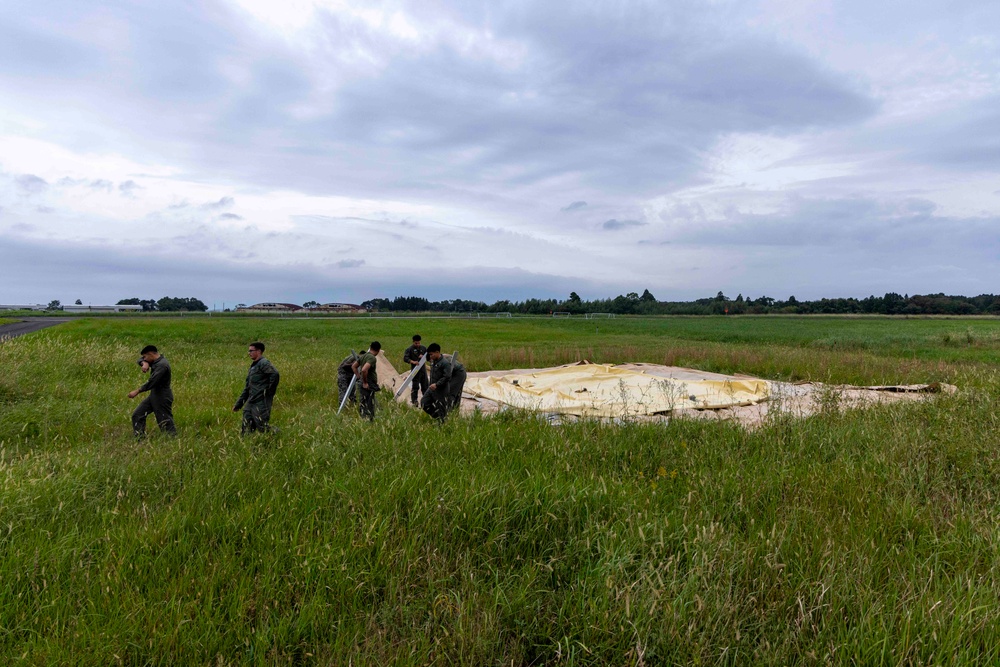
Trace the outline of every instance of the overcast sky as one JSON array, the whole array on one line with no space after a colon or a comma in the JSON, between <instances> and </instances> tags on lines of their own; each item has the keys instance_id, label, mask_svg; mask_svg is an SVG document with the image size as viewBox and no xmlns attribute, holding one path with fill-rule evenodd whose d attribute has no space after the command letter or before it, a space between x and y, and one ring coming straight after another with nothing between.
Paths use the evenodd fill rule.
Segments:
<instances>
[{"instance_id":1,"label":"overcast sky","mask_svg":"<svg viewBox=\"0 0 1000 667\"><path fill-rule=\"evenodd\" d=\"M265 301L349 301L401 295L492 300L579 295L590 300L648 288L661 301L728 295L812 298L896 293L1000 294L1000 3L981 0L765 0L389 2L318 0L115 1L4 0L0 13L0 302L113 302L125 297L195 296L210 304Z\"/></svg>"}]
</instances>

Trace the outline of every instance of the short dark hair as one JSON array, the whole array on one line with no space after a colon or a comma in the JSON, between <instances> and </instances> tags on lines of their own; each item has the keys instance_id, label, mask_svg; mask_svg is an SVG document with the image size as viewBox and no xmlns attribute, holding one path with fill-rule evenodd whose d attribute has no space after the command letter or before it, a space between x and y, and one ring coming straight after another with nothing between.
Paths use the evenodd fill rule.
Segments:
<instances>
[{"instance_id":1,"label":"short dark hair","mask_svg":"<svg viewBox=\"0 0 1000 667\"><path fill-rule=\"evenodd\" d=\"M266 349L264 343L257 341L259 342L253 342L248 346L262 352Z\"/></svg>"},{"instance_id":2,"label":"short dark hair","mask_svg":"<svg viewBox=\"0 0 1000 667\"><path fill-rule=\"evenodd\" d=\"M154 353L158 353L156 346L152 345L147 345L141 350L141 354Z\"/></svg>"},{"instance_id":3,"label":"short dark hair","mask_svg":"<svg viewBox=\"0 0 1000 667\"><path fill-rule=\"evenodd\" d=\"M428 353L435 352L440 352L441 348L439 344L437 343L431 343L428 347L427 349Z\"/></svg>"},{"instance_id":4,"label":"short dark hair","mask_svg":"<svg viewBox=\"0 0 1000 667\"><path fill-rule=\"evenodd\" d=\"M421 340L421 336L418 334L414 335L413 334L412 340L416 342L422 341Z\"/></svg>"},{"instance_id":5,"label":"short dark hair","mask_svg":"<svg viewBox=\"0 0 1000 667\"><path fill-rule=\"evenodd\" d=\"M370 346L370 349L377 353L381 348L381 344L377 341L373 341Z\"/></svg>"}]
</instances>

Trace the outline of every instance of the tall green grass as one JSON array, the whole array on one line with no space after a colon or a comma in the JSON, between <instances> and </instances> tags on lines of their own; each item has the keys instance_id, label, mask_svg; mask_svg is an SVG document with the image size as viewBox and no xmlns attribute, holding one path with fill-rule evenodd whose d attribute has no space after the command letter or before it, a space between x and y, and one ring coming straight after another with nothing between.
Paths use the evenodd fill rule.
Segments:
<instances>
[{"instance_id":1,"label":"tall green grass","mask_svg":"<svg viewBox=\"0 0 1000 667\"><path fill-rule=\"evenodd\" d=\"M873 330L867 320L837 332L766 330L710 320L661 327L646 323L570 322L387 322L254 320L101 320L81 320L0 344L0 633L4 664L570 664L988 664L1000 661L998 546L1000 379L984 357L997 352L989 329L970 322ZM952 380L964 391L918 403L843 413L833 392L821 414L803 421L779 415L752 433L728 424L676 421L666 425L584 422L554 427L526 413L453 419L442 427L403 406L383 403L374 424L334 411L334 369L346 350L377 339L398 355L418 326L425 339L459 351L469 368L549 365L588 356L600 361L676 361L711 369L860 382ZM134 362L139 347L154 342L173 364L179 438L131 439L127 393L143 380ZM283 375L273 420L281 430L276 436L241 438L232 405L243 384L246 342L260 338ZM960 336L972 325L974 342L962 346Z\"/></svg>"}]
</instances>

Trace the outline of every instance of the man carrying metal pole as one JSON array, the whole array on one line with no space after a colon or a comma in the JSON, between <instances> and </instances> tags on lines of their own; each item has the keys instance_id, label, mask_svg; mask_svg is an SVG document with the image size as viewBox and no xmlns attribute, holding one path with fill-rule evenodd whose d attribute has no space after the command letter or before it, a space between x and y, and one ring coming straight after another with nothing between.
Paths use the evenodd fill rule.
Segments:
<instances>
[{"instance_id":1,"label":"man carrying metal pole","mask_svg":"<svg viewBox=\"0 0 1000 667\"><path fill-rule=\"evenodd\" d=\"M393 399L398 399L410 384L416 376L421 375L426 379L426 371L425 366L428 354L425 352L419 360L417 365L413 367L408 375L395 394ZM424 393L426 394L426 389Z\"/></svg>"},{"instance_id":2,"label":"man carrying metal pole","mask_svg":"<svg viewBox=\"0 0 1000 667\"><path fill-rule=\"evenodd\" d=\"M352 363L352 368L360 385L359 415L373 422L375 413L375 395L380 389L377 374L377 356L381 348L380 342L373 341L368 350Z\"/></svg>"},{"instance_id":3,"label":"man carrying metal pole","mask_svg":"<svg viewBox=\"0 0 1000 667\"><path fill-rule=\"evenodd\" d=\"M428 380L424 364L424 356L428 349L422 345L420 335L414 335L412 338L413 344L405 350L403 357L404 367L409 367L410 370L419 368L421 372L411 374L412 379L411 392L411 403L415 408L418 404L418 392L426 395L428 388Z\"/></svg>"}]
</instances>

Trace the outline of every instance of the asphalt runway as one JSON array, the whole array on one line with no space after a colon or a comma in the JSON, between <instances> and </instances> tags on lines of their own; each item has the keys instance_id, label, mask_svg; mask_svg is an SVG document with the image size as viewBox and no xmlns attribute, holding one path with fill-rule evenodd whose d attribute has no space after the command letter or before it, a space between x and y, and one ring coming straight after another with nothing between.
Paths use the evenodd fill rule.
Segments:
<instances>
[{"instance_id":1,"label":"asphalt runway","mask_svg":"<svg viewBox=\"0 0 1000 667\"><path fill-rule=\"evenodd\" d=\"M63 318L46 318L26 318L17 322L5 325L0 325L0 341L30 333L69 321L69 319Z\"/></svg>"}]
</instances>

